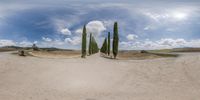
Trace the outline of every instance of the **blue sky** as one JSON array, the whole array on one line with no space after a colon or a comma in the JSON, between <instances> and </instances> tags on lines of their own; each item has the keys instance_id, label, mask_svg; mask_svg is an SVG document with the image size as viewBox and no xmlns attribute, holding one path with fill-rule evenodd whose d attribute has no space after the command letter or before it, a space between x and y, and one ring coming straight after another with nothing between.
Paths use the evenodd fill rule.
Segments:
<instances>
[{"instance_id":1,"label":"blue sky","mask_svg":"<svg viewBox=\"0 0 200 100\"><path fill-rule=\"evenodd\" d=\"M41 47L53 47L73 49L80 49L81 37L82 28L84 24L87 26L88 33L93 33L98 42L100 47L104 38L110 30L112 34L113 25L116 20L119 25L120 49L163 49L167 48L190 47L200 47L200 6L199 8L200 1L196 0L167 0L163 1L157 0L142 0L138 1L134 0L103 0L99 1L91 0L43 0L0 0L0 46L12 45L23 46L30 46L34 43Z\"/></svg>"}]
</instances>

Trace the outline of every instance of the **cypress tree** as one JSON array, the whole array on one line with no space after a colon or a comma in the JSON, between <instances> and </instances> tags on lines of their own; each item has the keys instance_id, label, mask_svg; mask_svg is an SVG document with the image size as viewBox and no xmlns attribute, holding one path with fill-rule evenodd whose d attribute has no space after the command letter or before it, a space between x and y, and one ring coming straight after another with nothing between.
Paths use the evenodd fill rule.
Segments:
<instances>
[{"instance_id":1,"label":"cypress tree","mask_svg":"<svg viewBox=\"0 0 200 100\"><path fill-rule=\"evenodd\" d=\"M119 40L118 33L118 23L116 22L115 21L114 26L113 32L114 30L113 35L113 51L112 49L114 57L116 60L116 57L118 53L118 44Z\"/></svg>"},{"instance_id":2,"label":"cypress tree","mask_svg":"<svg viewBox=\"0 0 200 100\"><path fill-rule=\"evenodd\" d=\"M99 49L96 41L93 35L92 36L92 32L90 35L89 48L89 54L91 55L97 53L98 53Z\"/></svg>"},{"instance_id":3,"label":"cypress tree","mask_svg":"<svg viewBox=\"0 0 200 100\"><path fill-rule=\"evenodd\" d=\"M90 36L89 45L89 55L93 54L92 53L92 45L93 47L92 42L92 34L90 32Z\"/></svg>"},{"instance_id":4,"label":"cypress tree","mask_svg":"<svg viewBox=\"0 0 200 100\"><path fill-rule=\"evenodd\" d=\"M110 54L110 32L108 32L108 49L107 47L108 53L108 57Z\"/></svg>"},{"instance_id":5,"label":"cypress tree","mask_svg":"<svg viewBox=\"0 0 200 100\"><path fill-rule=\"evenodd\" d=\"M105 38L104 41L103 46L102 44L101 52L107 54L107 38Z\"/></svg>"},{"instance_id":6,"label":"cypress tree","mask_svg":"<svg viewBox=\"0 0 200 100\"><path fill-rule=\"evenodd\" d=\"M85 58L86 54L86 45L87 39L86 41L87 35L86 31L86 27L85 24L83 28L82 39L82 56L80 57Z\"/></svg>"},{"instance_id":7,"label":"cypress tree","mask_svg":"<svg viewBox=\"0 0 200 100\"><path fill-rule=\"evenodd\" d=\"M94 52L95 50L95 45L94 47L95 41L95 40L93 36L92 37L92 54L96 53Z\"/></svg>"}]
</instances>

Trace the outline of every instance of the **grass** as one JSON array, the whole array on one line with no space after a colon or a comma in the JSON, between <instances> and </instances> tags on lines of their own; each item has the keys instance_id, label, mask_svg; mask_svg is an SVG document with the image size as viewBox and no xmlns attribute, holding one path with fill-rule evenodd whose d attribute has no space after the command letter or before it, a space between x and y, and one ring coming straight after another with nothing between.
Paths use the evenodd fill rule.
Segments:
<instances>
[{"instance_id":1,"label":"grass","mask_svg":"<svg viewBox=\"0 0 200 100\"><path fill-rule=\"evenodd\" d=\"M165 51L165 54L164 52L163 54L164 51L158 51L160 52L156 51L145 51L145 53L141 53L141 51L120 51L118 55L118 59L128 59L137 60L152 59L160 58L173 57L178 57L178 55L176 54L174 54L166 53L167 52L169 51Z\"/></svg>"},{"instance_id":2,"label":"grass","mask_svg":"<svg viewBox=\"0 0 200 100\"><path fill-rule=\"evenodd\" d=\"M29 55L36 57L45 58L68 58L79 57L81 55L80 51L76 51L70 50L71 51L65 50L67 51L62 50L64 51L33 51L29 52Z\"/></svg>"}]
</instances>

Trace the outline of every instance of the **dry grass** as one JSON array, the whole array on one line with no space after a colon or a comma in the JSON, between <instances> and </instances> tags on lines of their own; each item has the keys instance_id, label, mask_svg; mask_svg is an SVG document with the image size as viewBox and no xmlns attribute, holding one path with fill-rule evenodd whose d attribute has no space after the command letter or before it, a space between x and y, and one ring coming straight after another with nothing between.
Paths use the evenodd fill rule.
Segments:
<instances>
[{"instance_id":1,"label":"dry grass","mask_svg":"<svg viewBox=\"0 0 200 100\"><path fill-rule=\"evenodd\" d=\"M35 51L29 52L29 54L35 57L48 58L71 58L80 57L81 53L80 55L80 51L74 51L70 50L72 51Z\"/></svg>"},{"instance_id":2,"label":"dry grass","mask_svg":"<svg viewBox=\"0 0 200 100\"><path fill-rule=\"evenodd\" d=\"M17 49L11 48L0 48L0 52L6 52L11 51L15 51Z\"/></svg>"},{"instance_id":3,"label":"dry grass","mask_svg":"<svg viewBox=\"0 0 200 100\"><path fill-rule=\"evenodd\" d=\"M175 57L179 56L175 54L161 53L149 53L151 52L145 53L140 53L140 51L121 51L120 53L119 51L118 58L119 59L126 59L137 60L152 59L160 58L169 57Z\"/></svg>"}]
</instances>

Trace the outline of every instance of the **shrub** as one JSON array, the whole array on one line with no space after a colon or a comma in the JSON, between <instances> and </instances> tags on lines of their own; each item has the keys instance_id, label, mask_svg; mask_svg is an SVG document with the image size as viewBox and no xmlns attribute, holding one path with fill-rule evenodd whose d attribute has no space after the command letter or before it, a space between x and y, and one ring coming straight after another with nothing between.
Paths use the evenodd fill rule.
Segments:
<instances>
[{"instance_id":1,"label":"shrub","mask_svg":"<svg viewBox=\"0 0 200 100\"><path fill-rule=\"evenodd\" d=\"M20 50L19 52L18 50L18 55L21 56L25 56L25 54L24 50Z\"/></svg>"}]
</instances>

